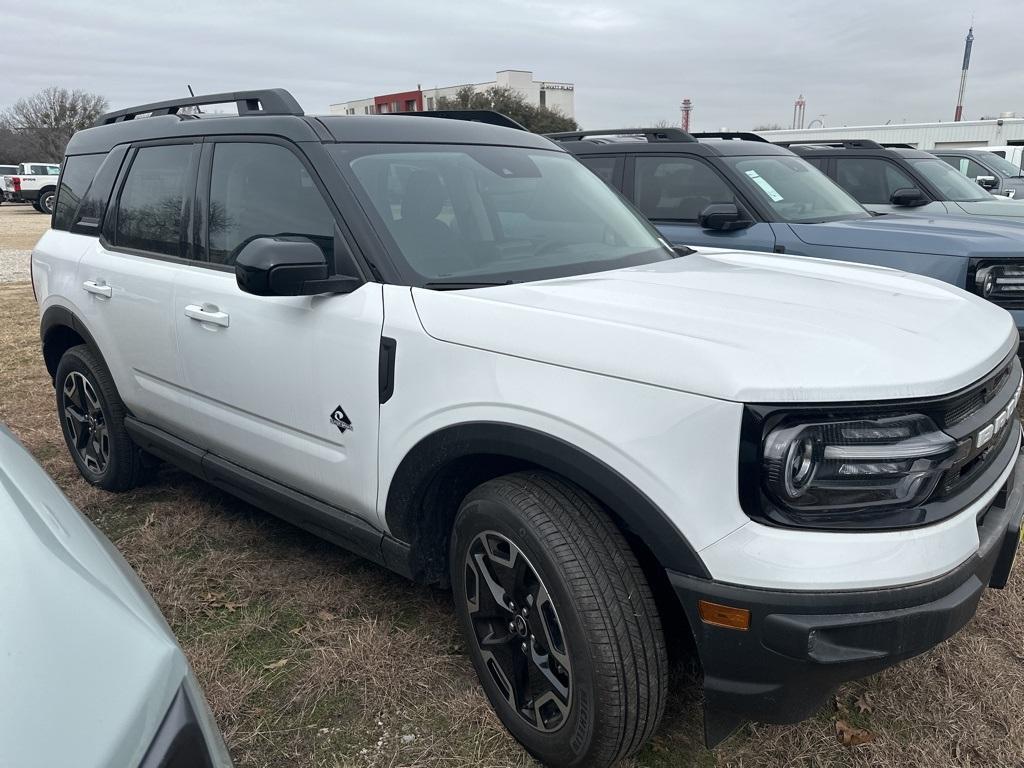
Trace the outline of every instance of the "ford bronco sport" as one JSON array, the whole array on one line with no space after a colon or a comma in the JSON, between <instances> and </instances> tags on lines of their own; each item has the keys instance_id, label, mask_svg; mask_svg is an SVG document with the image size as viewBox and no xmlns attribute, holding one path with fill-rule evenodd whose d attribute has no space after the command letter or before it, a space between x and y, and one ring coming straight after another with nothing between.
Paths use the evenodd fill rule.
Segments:
<instances>
[{"instance_id":1,"label":"ford bronco sport","mask_svg":"<svg viewBox=\"0 0 1024 768\"><path fill-rule=\"evenodd\" d=\"M481 684L503 723L532 754L550 766L606 766L638 750L658 725L668 688L668 648L695 642L706 689L706 739L713 745L746 719L788 723L812 715L836 685L923 652L968 622L986 586L1003 587L1017 548L1024 481L1018 466L1020 373L1015 326L1004 309L941 282L876 267L723 249L674 251L611 190L560 146L516 128L421 116L307 117L287 92L268 89L158 103L112 113L71 139L63 166L53 223L32 254L45 363L55 383L57 411L71 455L86 480L112 492L136 485L156 456L417 581L448 585ZM185 105L236 102L239 117L179 115Z\"/></svg>"}]
</instances>

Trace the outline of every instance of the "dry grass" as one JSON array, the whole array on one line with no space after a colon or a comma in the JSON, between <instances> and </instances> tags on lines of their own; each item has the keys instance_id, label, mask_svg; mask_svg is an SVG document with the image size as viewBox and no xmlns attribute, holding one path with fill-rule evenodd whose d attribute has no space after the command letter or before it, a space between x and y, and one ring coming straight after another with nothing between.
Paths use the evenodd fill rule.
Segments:
<instances>
[{"instance_id":1,"label":"dry grass","mask_svg":"<svg viewBox=\"0 0 1024 768\"><path fill-rule=\"evenodd\" d=\"M162 607L201 680L238 766L525 766L533 764L499 725L479 690L457 632L448 595L416 586L255 510L174 469L163 469L154 483L125 495L111 495L92 488L79 478L67 456L54 415L53 391L40 359L34 302L28 284L0 284L0 415L55 478L71 499L117 543ZM700 726L699 693L692 684L679 683L660 731L635 764L660 768L683 766L777 767L782 766L963 766L1013 768L1024 767L1024 596L1020 568L1010 590L986 594L977 617L964 632L927 655L871 679L844 686L837 699L844 718L874 734L874 742L850 750L835 740L836 705L825 708L816 718L793 727L748 727L711 753L697 745ZM854 704L858 699L870 707L862 713Z\"/></svg>"},{"instance_id":2,"label":"dry grass","mask_svg":"<svg viewBox=\"0 0 1024 768\"><path fill-rule=\"evenodd\" d=\"M49 217L39 213L30 204L18 204L4 203L0 208L0 248L15 250L31 250L49 224Z\"/></svg>"}]
</instances>

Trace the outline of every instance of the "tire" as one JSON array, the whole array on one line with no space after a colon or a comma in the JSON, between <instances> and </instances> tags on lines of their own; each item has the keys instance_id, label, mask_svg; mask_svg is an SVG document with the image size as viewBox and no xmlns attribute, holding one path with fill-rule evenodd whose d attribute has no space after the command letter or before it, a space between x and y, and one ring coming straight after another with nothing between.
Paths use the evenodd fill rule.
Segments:
<instances>
[{"instance_id":1,"label":"tire","mask_svg":"<svg viewBox=\"0 0 1024 768\"><path fill-rule=\"evenodd\" d=\"M41 208L39 207L39 203L38 199L36 200L28 201L31 205L36 211L41 213L43 212Z\"/></svg>"},{"instance_id":2,"label":"tire","mask_svg":"<svg viewBox=\"0 0 1024 768\"><path fill-rule=\"evenodd\" d=\"M36 207L38 211L47 215L52 215L53 211L53 206L56 195L55 190L49 189L39 194L41 195L37 198Z\"/></svg>"},{"instance_id":3,"label":"tire","mask_svg":"<svg viewBox=\"0 0 1024 768\"><path fill-rule=\"evenodd\" d=\"M457 616L482 687L503 724L530 754L546 765L561 768L603 768L637 752L656 729L665 708L668 663L665 642L654 598L634 553L605 510L587 492L544 470L507 475L482 484L466 497L457 514L450 545L450 569Z\"/></svg>"},{"instance_id":4,"label":"tire","mask_svg":"<svg viewBox=\"0 0 1024 768\"><path fill-rule=\"evenodd\" d=\"M89 483L109 491L124 491L142 484L147 473L141 450L133 442L124 427L124 420L127 410L117 391L108 369L98 355L84 344L68 349L60 359L55 376L57 412L69 453L82 475Z\"/></svg>"}]
</instances>

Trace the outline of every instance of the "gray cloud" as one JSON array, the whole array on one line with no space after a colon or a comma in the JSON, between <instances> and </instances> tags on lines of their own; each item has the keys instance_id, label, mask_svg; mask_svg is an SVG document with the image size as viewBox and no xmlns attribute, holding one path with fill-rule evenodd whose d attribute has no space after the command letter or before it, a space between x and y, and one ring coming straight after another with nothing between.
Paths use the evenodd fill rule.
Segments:
<instances>
[{"instance_id":1,"label":"gray cloud","mask_svg":"<svg viewBox=\"0 0 1024 768\"><path fill-rule=\"evenodd\" d=\"M808 120L825 113L829 125L952 119L963 43L972 10L969 4L950 0L834 4L801 0L773 3L735 0L696 4L663 1L625 3L534 0L450 0L362 3L307 0L285 2L105 0L60 0L45 4L5 2L0 107L51 84L82 88L105 95L115 108L184 94L189 82L198 93L279 85L292 91L309 113L325 112L330 103L412 88L488 80L501 68L532 69L538 78L576 82L577 119L589 128L679 120L678 104L685 96L694 100L694 126L701 129L740 128L773 121L788 127L796 95L806 96ZM989 0L975 9L975 47L965 105L969 119L1010 109L1024 112L1018 1Z\"/></svg>"}]
</instances>

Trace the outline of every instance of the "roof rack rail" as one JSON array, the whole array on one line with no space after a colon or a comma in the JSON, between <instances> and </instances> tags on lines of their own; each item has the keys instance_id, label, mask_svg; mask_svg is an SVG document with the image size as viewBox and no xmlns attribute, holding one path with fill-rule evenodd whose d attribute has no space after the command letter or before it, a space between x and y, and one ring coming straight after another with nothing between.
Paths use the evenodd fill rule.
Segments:
<instances>
[{"instance_id":1,"label":"roof rack rail","mask_svg":"<svg viewBox=\"0 0 1024 768\"><path fill-rule=\"evenodd\" d=\"M882 146L885 148L894 148L913 149L917 149L917 147L911 144L907 143L890 143L882 142Z\"/></svg>"},{"instance_id":2,"label":"roof rack rail","mask_svg":"<svg viewBox=\"0 0 1024 768\"><path fill-rule=\"evenodd\" d=\"M832 140L799 140L774 142L776 145L785 147L796 146L812 146L841 147L845 149L883 149L882 145L872 140L866 139L834 139Z\"/></svg>"},{"instance_id":3,"label":"roof rack rail","mask_svg":"<svg viewBox=\"0 0 1024 768\"><path fill-rule=\"evenodd\" d=\"M764 143L770 143L767 139L753 132L742 132L722 131L720 132L695 132L691 134L696 140L709 138L714 139L752 141Z\"/></svg>"},{"instance_id":4,"label":"roof rack rail","mask_svg":"<svg viewBox=\"0 0 1024 768\"><path fill-rule=\"evenodd\" d=\"M139 115L157 116L168 115L177 115L178 111L186 107L235 102L239 116L254 115L304 115L301 106L287 90L278 88L258 90L230 92L186 97L147 104L106 113L100 116L93 125L100 126L136 119Z\"/></svg>"},{"instance_id":5,"label":"roof rack rail","mask_svg":"<svg viewBox=\"0 0 1024 768\"><path fill-rule=\"evenodd\" d=\"M421 116L477 122L520 130L529 132L526 127L504 114L493 110L423 110L419 111L399 112L389 112L384 114L403 116Z\"/></svg>"},{"instance_id":6,"label":"roof rack rail","mask_svg":"<svg viewBox=\"0 0 1024 768\"><path fill-rule=\"evenodd\" d=\"M667 127L669 128L645 128L571 131L549 133L543 134L547 138L558 141L579 141L591 136L634 136L643 135L649 143L662 142L693 142L697 141L692 135L678 128Z\"/></svg>"}]
</instances>

